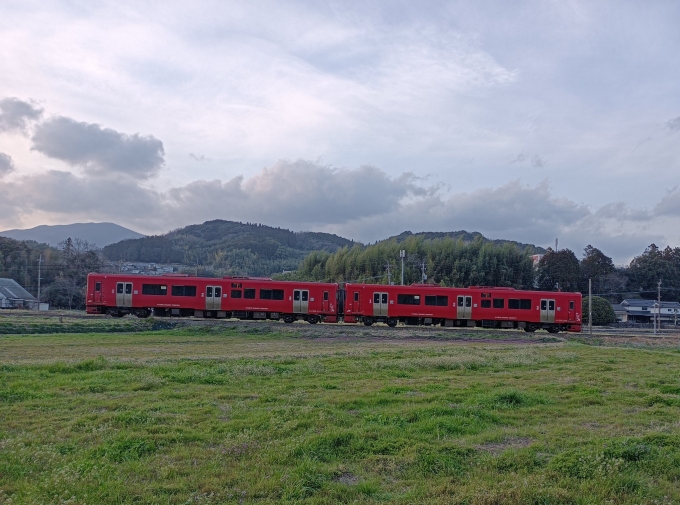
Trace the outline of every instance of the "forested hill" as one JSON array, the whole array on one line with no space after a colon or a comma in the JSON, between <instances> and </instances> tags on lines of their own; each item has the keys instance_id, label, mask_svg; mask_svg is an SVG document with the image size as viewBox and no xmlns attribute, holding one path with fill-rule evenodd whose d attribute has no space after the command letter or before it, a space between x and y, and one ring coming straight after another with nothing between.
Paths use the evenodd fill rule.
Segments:
<instances>
[{"instance_id":1,"label":"forested hill","mask_svg":"<svg viewBox=\"0 0 680 505\"><path fill-rule=\"evenodd\" d=\"M332 234L313 232L293 232L289 230L262 225L221 220L213 220L201 224L193 225L162 235L122 241L103 248L104 256L113 261L120 261L159 263L176 263L206 267L209 273L244 275L268 275L285 270L295 270L308 253L312 251L334 252L343 247L352 247L355 242Z\"/></svg>"},{"instance_id":2,"label":"forested hill","mask_svg":"<svg viewBox=\"0 0 680 505\"><path fill-rule=\"evenodd\" d=\"M410 238L426 240L432 240L448 238L461 241L465 244L470 244L478 240L487 243L491 243L497 246L502 246L508 244L516 246L518 248L531 254L545 254L546 250L533 244L529 244L510 240L498 239L488 239L478 232L468 232L464 230L459 231L445 232L424 232L414 233L406 231L396 236L391 237L385 240L385 242L394 241L399 244Z\"/></svg>"}]
</instances>

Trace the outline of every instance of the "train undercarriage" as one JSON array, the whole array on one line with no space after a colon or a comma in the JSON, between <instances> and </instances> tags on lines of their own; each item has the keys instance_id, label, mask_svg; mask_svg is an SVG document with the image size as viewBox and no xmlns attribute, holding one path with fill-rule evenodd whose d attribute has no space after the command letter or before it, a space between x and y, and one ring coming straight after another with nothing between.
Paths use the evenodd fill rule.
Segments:
<instances>
[{"instance_id":1,"label":"train undercarriage","mask_svg":"<svg viewBox=\"0 0 680 505\"><path fill-rule=\"evenodd\" d=\"M340 317L311 314L295 314L274 312L201 310L173 308L152 308L100 307L100 313L104 313L112 317L122 317L130 314L140 318L147 318L152 315L156 317L188 317L210 319L229 319L282 321L289 324L299 320L312 324L323 323L336 323L340 321L347 323L363 323L366 327L378 323L383 323L390 327L395 327L400 324L407 326L432 326L470 328L480 327L490 329L519 329L531 333L543 329L550 333L578 331L566 324L544 323L533 323L521 321L478 320L466 319L448 319L421 317L386 317L350 316Z\"/></svg>"}]
</instances>

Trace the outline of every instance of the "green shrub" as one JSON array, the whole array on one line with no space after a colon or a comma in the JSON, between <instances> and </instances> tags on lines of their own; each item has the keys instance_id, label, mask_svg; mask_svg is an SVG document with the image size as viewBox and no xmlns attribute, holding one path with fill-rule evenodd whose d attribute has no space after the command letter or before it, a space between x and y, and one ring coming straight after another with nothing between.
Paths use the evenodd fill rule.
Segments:
<instances>
[{"instance_id":1,"label":"green shrub","mask_svg":"<svg viewBox=\"0 0 680 505\"><path fill-rule=\"evenodd\" d=\"M612 324L616 322L616 316L612 304L607 300L601 297L593 296L592 302L593 324L594 326L598 326ZM588 302L588 298L587 296L582 299L582 318L583 324L588 324L589 320Z\"/></svg>"}]
</instances>

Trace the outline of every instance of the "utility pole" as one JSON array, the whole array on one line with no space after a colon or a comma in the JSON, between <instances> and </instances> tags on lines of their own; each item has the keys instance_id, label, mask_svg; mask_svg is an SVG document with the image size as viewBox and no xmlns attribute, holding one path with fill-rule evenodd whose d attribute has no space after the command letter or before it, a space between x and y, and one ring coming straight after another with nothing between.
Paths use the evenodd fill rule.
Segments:
<instances>
[{"instance_id":1,"label":"utility pole","mask_svg":"<svg viewBox=\"0 0 680 505\"><path fill-rule=\"evenodd\" d=\"M390 270L391 266L389 262L388 263L387 261L386 266L388 281L388 285L392 285L391 279L391 275L392 275Z\"/></svg>"},{"instance_id":2,"label":"utility pole","mask_svg":"<svg viewBox=\"0 0 680 505\"><path fill-rule=\"evenodd\" d=\"M589 290L588 305L589 333L592 337L592 280L593 279L589 278Z\"/></svg>"},{"instance_id":3,"label":"utility pole","mask_svg":"<svg viewBox=\"0 0 680 505\"><path fill-rule=\"evenodd\" d=\"M38 310L40 310L41 290L41 267L42 255L40 255L39 258L38 282L38 297L37 295L38 303Z\"/></svg>"},{"instance_id":4,"label":"utility pole","mask_svg":"<svg viewBox=\"0 0 680 505\"><path fill-rule=\"evenodd\" d=\"M426 264L424 260L421 265L421 280L423 284L425 283L427 279L427 275L425 273L426 268Z\"/></svg>"},{"instance_id":5,"label":"utility pole","mask_svg":"<svg viewBox=\"0 0 680 505\"><path fill-rule=\"evenodd\" d=\"M659 280L658 285L658 324L657 326L660 333L661 327L661 297L660 292L661 280Z\"/></svg>"},{"instance_id":6,"label":"utility pole","mask_svg":"<svg viewBox=\"0 0 680 505\"><path fill-rule=\"evenodd\" d=\"M401 266L401 284L403 287L404 283L404 259L406 255L406 251L404 250L400 250Z\"/></svg>"}]
</instances>

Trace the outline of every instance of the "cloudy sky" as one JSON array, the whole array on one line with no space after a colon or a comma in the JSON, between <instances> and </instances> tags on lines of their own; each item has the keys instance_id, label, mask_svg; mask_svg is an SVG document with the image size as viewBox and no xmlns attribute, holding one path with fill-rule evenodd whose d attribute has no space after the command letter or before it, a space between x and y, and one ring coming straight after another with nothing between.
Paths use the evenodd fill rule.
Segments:
<instances>
[{"instance_id":1,"label":"cloudy sky","mask_svg":"<svg viewBox=\"0 0 680 505\"><path fill-rule=\"evenodd\" d=\"M361 241L375 241L403 231L479 231L488 236L551 245L555 238L578 253L590 242L623 264L650 244L680 246L680 3L674 1L398 2L257 2L123 2L4 0L0 5L0 229L89 221L112 221L144 233L160 233L185 225L217 218L263 223L298 230L328 231Z\"/></svg>"}]
</instances>

